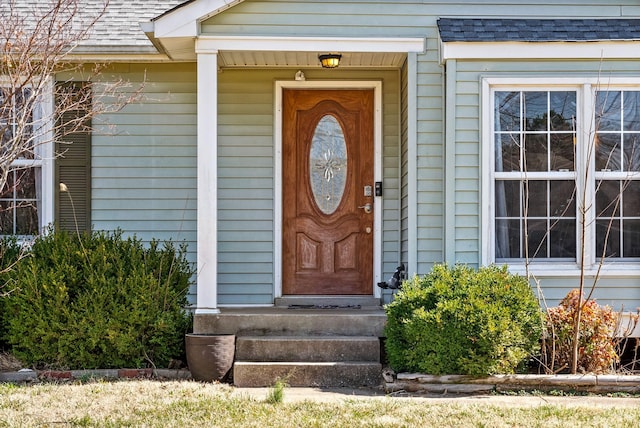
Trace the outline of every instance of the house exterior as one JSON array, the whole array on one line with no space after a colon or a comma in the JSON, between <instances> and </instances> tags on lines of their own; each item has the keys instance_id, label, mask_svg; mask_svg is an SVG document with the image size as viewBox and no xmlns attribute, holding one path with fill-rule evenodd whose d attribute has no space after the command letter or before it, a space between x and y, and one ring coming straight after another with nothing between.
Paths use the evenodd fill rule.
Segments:
<instances>
[{"instance_id":1,"label":"house exterior","mask_svg":"<svg viewBox=\"0 0 640 428\"><path fill-rule=\"evenodd\" d=\"M409 275L427 273L434 263L505 264L514 272L535 274L548 305L555 305L585 274L588 282L599 276L594 296L601 303L631 311L640 306L640 7L636 0L616 0L496 2L475 0L423 1L192 0L144 2L111 1L92 38L80 46L72 59L88 63L108 61L112 64L105 78L124 79L135 85L144 82L142 99L97 121L78 161L86 169L69 180L67 158L43 159L39 225L65 221L65 197L57 192L62 181L85 202L81 224L99 230L121 229L142 238L186 240L199 273L190 297L198 321L234 307L272 307L281 299L287 304L341 297L347 302L369 297L383 303L392 300L393 290L378 287L403 263ZM319 54L341 54L339 68L322 68ZM56 81L82 80L82 76L60 74Z\"/></svg>"}]
</instances>

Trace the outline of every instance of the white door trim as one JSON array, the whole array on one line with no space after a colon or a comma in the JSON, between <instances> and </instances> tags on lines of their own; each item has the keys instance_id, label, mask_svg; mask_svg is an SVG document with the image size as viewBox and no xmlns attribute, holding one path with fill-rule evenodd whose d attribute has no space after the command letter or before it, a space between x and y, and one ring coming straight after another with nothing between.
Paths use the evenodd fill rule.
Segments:
<instances>
[{"instance_id":1,"label":"white door trim","mask_svg":"<svg viewBox=\"0 0 640 428\"><path fill-rule=\"evenodd\" d=\"M283 90L287 88L308 89L374 89L374 181L382 181L382 81L275 81L274 143L275 150L274 181L274 258L275 262L274 271L274 298L282 297L282 199L282 108ZM375 197L374 204L373 270L372 296L381 297L380 289L374 285L381 280L382 254L382 221L383 201L381 197Z\"/></svg>"}]
</instances>

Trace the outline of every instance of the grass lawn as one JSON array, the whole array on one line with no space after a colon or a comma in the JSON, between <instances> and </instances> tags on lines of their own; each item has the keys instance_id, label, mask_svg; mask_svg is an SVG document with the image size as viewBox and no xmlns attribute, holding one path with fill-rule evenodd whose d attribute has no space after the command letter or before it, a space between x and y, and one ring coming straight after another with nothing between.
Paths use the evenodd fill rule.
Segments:
<instances>
[{"instance_id":1,"label":"grass lawn","mask_svg":"<svg viewBox=\"0 0 640 428\"><path fill-rule=\"evenodd\" d=\"M170 427L196 426L201 427L398 427L592 427L636 427L640 418L640 399L611 398L606 401L584 397L500 397L480 399L451 398L351 397L317 401L307 399L287 400L287 388L284 389L284 401L269 402L267 395L261 397L240 392L228 386L182 381L135 381L105 382L97 381L81 384L39 384L28 386L0 384L0 427L119 426Z\"/></svg>"}]
</instances>

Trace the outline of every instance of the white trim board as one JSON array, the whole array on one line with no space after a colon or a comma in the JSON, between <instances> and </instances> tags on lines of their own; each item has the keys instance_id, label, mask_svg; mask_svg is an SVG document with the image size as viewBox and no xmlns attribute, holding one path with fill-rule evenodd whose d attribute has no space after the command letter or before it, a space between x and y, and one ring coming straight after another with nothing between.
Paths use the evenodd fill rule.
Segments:
<instances>
[{"instance_id":1,"label":"white trim board","mask_svg":"<svg viewBox=\"0 0 640 428\"><path fill-rule=\"evenodd\" d=\"M640 57L640 44L636 41L622 41L618 42L440 42L440 49L441 62L445 62L450 59L474 59L478 60L509 59L513 60L520 59L592 59L596 60L603 59L636 59Z\"/></svg>"},{"instance_id":2,"label":"white trim board","mask_svg":"<svg viewBox=\"0 0 640 428\"><path fill-rule=\"evenodd\" d=\"M369 53L392 52L414 52L423 53L426 48L426 40L422 38L396 38L374 37L365 38L349 37L286 37L264 36L216 36L200 35L196 41L196 52L219 51L225 50L236 51L285 51L292 52L297 51L306 52L311 51L326 52L364 52Z\"/></svg>"},{"instance_id":3,"label":"white trim board","mask_svg":"<svg viewBox=\"0 0 640 428\"><path fill-rule=\"evenodd\" d=\"M374 181L382 181L382 81L275 81L274 143L275 150L274 181L274 258L275 262L274 271L274 298L282 297L282 234L283 230L282 223L282 203L283 199L282 190L282 111L283 89L374 89ZM376 197L374 203L378 208L374 210L374 232L373 271L372 296L381 298L381 289L374 285L382 279L382 197Z\"/></svg>"}]
</instances>

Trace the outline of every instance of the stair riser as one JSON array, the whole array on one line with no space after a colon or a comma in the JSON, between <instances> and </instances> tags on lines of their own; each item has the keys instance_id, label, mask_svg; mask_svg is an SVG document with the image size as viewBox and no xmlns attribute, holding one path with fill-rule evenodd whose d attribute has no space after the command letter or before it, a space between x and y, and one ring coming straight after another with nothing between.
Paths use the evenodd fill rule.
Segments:
<instances>
[{"instance_id":1,"label":"stair riser","mask_svg":"<svg viewBox=\"0 0 640 428\"><path fill-rule=\"evenodd\" d=\"M384 326L387 318L381 310L373 314L362 313L357 311L347 314L329 311L320 311L289 310L284 313L258 314L228 313L196 316L194 320L194 332L201 334L234 334L238 336L247 335L272 335L287 336L322 335L363 336L380 337L384 336Z\"/></svg>"},{"instance_id":2,"label":"stair riser","mask_svg":"<svg viewBox=\"0 0 640 428\"><path fill-rule=\"evenodd\" d=\"M234 366L234 384L239 387L269 387L274 385L277 380L282 379L290 386L299 387L369 387L381 385L381 365L377 363L259 363L237 362Z\"/></svg>"},{"instance_id":3,"label":"stair riser","mask_svg":"<svg viewBox=\"0 0 640 428\"><path fill-rule=\"evenodd\" d=\"M380 341L376 338L297 338L275 337L238 337L236 344L236 361L278 362L294 361L315 362L332 362L347 361L380 362Z\"/></svg>"}]
</instances>

